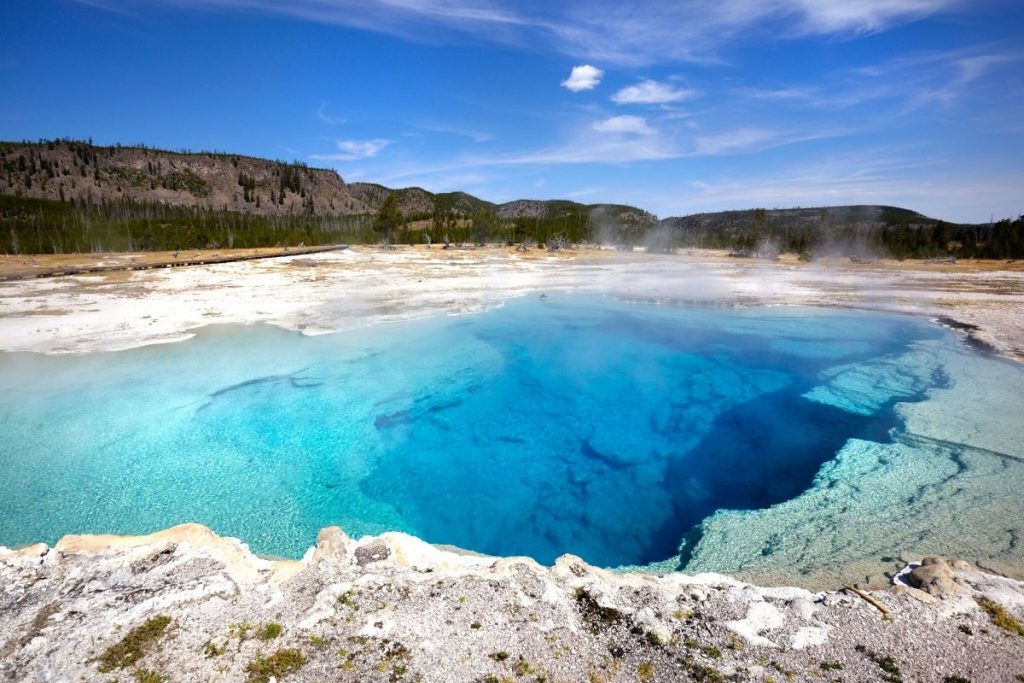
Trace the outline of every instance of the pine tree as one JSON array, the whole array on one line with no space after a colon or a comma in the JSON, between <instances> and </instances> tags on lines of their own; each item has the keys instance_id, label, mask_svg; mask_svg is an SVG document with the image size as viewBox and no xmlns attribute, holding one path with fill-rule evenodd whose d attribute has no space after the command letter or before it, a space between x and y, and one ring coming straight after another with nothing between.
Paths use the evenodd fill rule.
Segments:
<instances>
[{"instance_id":1,"label":"pine tree","mask_svg":"<svg viewBox=\"0 0 1024 683\"><path fill-rule=\"evenodd\" d=\"M374 220L373 227L375 232L383 233L385 242L390 244L392 231L400 227L403 222L403 218L396 193L392 192L386 198Z\"/></svg>"}]
</instances>

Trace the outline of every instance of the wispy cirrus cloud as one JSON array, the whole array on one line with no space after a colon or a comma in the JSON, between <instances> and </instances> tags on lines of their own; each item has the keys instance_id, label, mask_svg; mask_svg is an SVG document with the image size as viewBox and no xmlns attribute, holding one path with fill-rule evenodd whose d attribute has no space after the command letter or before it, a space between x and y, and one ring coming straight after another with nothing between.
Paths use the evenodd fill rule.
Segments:
<instances>
[{"instance_id":1,"label":"wispy cirrus cloud","mask_svg":"<svg viewBox=\"0 0 1024 683\"><path fill-rule=\"evenodd\" d=\"M807 131L797 130L745 127L737 129L708 135L700 135L695 138L691 156L713 156L748 153L800 143L839 137L851 134L851 130L833 128Z\"/></svg>"},{"instance_id":2,"label":"wispy cirrus cloud","mask_svg":"<svg viewBox=\"0 0 1024 683\"><path fill-rule=\"evenodd\" d=\"M618 104L662 104L675 103L695 97L697 94L695 90L683 88L678 88L668 83L664 83L649 79L645 79L634 85L622 88L612 96L612 101Z\"/></svg>"},{"instance_id":3,"label":"wispy cirrus cloud","mask_svg":"<svg viewBox=\"0 0 1024 683\"><path fill-rule=\"evenodd\" d=\"M855 68L850 71L859 85L844 93L823 94L818 100L819 105L853 106L871 100L891 99L902 103L902 113L909 113L932 104L948 105L963 99L989 74L997 69L1020 68L1012 66L1024 61L1024 50L1002 46L989 45L943 51L916 52L882 63Z\"/></svg>"},{"instance_id":4,"label":"wispy cirrus cloud","mask_svg":"<svg viewBox=\"0 0 1024 683\"><path fill-rule=\"evenodd\" d=\"M337 152L322 154L310 154L308 158L323 161L351 161L376 157L378 153L394 141L387 139L372 139L368 140L336 140Z\"/></svg>"},{"instance_id":5,"label":"wispy cirrus cloud","mask_svg":"<svg viewBox=\"0 0 1024 683\"><path fill-rule=\"evenodd\" d=\"M776 101L789 100L793 101L800 100L811 100L817 95L818 89L807 86L791 86L793 87L771 88L740 88L736 90L736 93L743 97L758 100Z\"/></svg>"},{"instance_id":6,"label":"wispy cirrus cloud","mask_svg":"<svg viewBox=\"0 0 1024 683\"><path fill-rule=\"evenodd\" d=\"M578 189L579 190L570 191L565 193L565 197L572 199L578 199L603 193L607 191L607 187L603 186L592 186Z\"/></svg>"},{"instance_id":7,"label":"wispy cirrus cloud","mask_svg":"<svg viewBox=\"0 0 1024 683\"><path fill-rule=\"evenodd\" d=\"M340 25L398 35L415 41L444 39L446 33L507 44L542 45L552 51L622 65L633 65L685 61L716 61L718 49L740 35L755 35L768 39L813 35L877 33L899 24L958 9L967 0L719 0L713 3L694 0L651 0L647 2L624 4L615 0L569 0L565 2L525 5L507 0L310 0L75 0L80 3L113 10L142 12L154 2L190 10L224 10L289 16L313 22Z\"/></svg>"},{"instance_id":8,"label":"wispy cirrus cloud","mask_svg":"<svg viewBox=\"0 0 1024 683\"><path fill-rule=\"evenodd\" d=\"M434 178L476 168L498 168L520 166L548 166L584 164L621 165L638 162L665 161L676 159L736 155L847 134L851 131L837 129L810 131L751 129L722 130L714 134L696 135L688 128L667 131L651 128L643 117L612 117L582 128L560 144L525 152L491 156L467 156L432 165L409 165L397 167L383 174L382 183L429 183ZM622 122L623 118L640 120Z\"/></svg>"},{"instance_id":9,"label":"wispy cirrus cloud","mask_svg":"<svg viewBox=\"0 0 1024 683\"><path fill-rule=\"evenodd\" d=\"M496 138L493 134L483 131L456 125L432 122L416 123L415 127L424 131L466 138L478 143L490 142Z\"/></svg>"},{"instance_id":10,"label":"wispy cirrus cloud","mask_svg":"<svg viewBox=\"0 0 1024 683\"><path fill-rule=\"evenodd\" d=\"M327 112L327 103L322 103L315 112L316 118L325 123L332 125L341 125L346 123L347 119L343 117L333 116Z\"/></svg>"},{"instance_id":11,"label":"wispy cirrus cloud","mask_svg":"<svg viewBox=\"0 0 1024 683\"><path fill-rule=\"evenodd\" d=\"M967 4L965 0L719 0L715 2L676 0L655 0L639 4L627 4L610 0L597 0L590 2L577 1L563 4L561 12L545 26L564 44L563 50L612 63L632 66L668 62L720 62L719 49L738 38L754 38L767 41L815 35L858 35L881 32L894 26L944 12L953 11Z\"/></svg>"},{"instance_id":12,"label":"wispy cirrus cloud","mask_svg":"<svg viewBox=\"0 0 1024 683\"><path fill-rule=\"evenodd\" d=\"M1008 73L1024 60L1024 50L993 45L983 45L944 51L913 52L888 61L854 67L832 73L815 85L803 84L778 87L734 87L726 92L752 104L760 102L808 111L827 109L848 109L870 104L874 108L873 117L896 118L917 112L928 105L951 105L976 94L978 88L993 82L991 78L1001 69Z\"/></svg>"}]
</instances>

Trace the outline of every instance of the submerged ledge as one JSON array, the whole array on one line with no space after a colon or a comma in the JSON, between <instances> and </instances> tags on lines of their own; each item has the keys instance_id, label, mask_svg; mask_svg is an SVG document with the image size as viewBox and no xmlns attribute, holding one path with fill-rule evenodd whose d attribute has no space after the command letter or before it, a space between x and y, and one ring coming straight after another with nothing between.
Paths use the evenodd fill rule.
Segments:
<instances>
[{"instance_id":1,"label":"submerged ledge","mask_svg":"<svg viewBox=\"0 0 1024 683\"><path fill-rule=\"evenodd\" d=\"M555 680L647 681L805 678L840 672L843 680L872 680L893 669L909 680L936 680L955 675L980 683L1023 673L1024 632L1015 633L1013 624L1024 617L1024 584L958 562L933 564L914 574L919 590L901 582L883 591L812 592L797 588L761 588L719 575L620 573L597 569L568 554L546 568L527 558L496 558L435 547L399 532L352 540L336 527L324 529L301 561L257 558L240 540L220 537L202 525L186 524L146 536L66 536L52 548L40 543L17 550L0 549L0 675L9 680L97 680L159 674L175 681L270 680L270 675L297 681L333 679L394 681Z\"/></svg>"}]
</instances>

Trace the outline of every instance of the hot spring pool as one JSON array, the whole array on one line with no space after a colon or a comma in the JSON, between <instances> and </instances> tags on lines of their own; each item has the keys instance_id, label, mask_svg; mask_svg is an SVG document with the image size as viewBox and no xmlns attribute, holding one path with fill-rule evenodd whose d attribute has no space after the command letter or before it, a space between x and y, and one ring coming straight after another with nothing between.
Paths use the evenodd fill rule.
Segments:
<instances>
[{"instance_id":1,"label":"hot spring pool","mask_svg":"<svg viewBox=\"0 0 1024 683\"><path fill-rule=\"evenodd\" d=\"M1024 565L1022 545L1024 468L1024 373L1018 365L972 352L950 332L913 318L835 310L674 308L571 295L519 299L489 313L392 324L313 338L267 326L204 327L191 341L118 352L65 356L0 353L0 483L0 545L53 542L66 533L143 533L191 520L245 540L257 553L298 557L324 526L339 525L353 536L395 530L488 554L529 555L546 564L567 551L602 566L643 565L809 579L838 566L857 572L893 561L902 552L938 552L988 561L1013 571Z\"/></svg>"}]
</instances>

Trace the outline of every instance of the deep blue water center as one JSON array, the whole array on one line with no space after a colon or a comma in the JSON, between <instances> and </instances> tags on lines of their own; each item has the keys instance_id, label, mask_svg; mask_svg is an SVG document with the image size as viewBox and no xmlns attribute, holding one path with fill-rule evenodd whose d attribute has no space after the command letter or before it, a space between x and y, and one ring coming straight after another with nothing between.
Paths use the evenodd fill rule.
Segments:
<instances>
[{"instance_id":1,"label":"deep blue water center","mask_svg":"<svg viewBox=\"0 0 1024 683\"><path fill-rule=\"evenodd\" d=\"M883 442L896 421L890 403L852 412L812 398L823 371L832 366L902 353L920 340L940 338L946 332L909 318L852 312L781 308L749 310L653 306L583 296L531 297L485 313L379 326L310 338L268 326L204 328L192 341L118 352L69 356L0 353L0 423L5 437L0 446L0 544L12 546L83 532L143 533L189 520L204 523L223 534L241 537L260 553L298 557L325 525L340 524L351 536L399 529L431 541L499 555L529 555L546 564L567 551L603 566L655 563L677 555L681 539L716 509L758 509L793 498L809 487L817 470L853 436ZM944 379L938 376L913 381L892 394L901 401L915 400Z\"/></svg>"}]
</instances>

